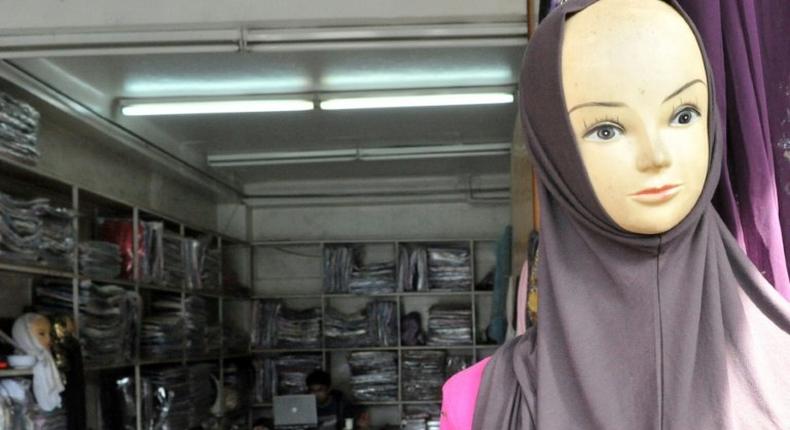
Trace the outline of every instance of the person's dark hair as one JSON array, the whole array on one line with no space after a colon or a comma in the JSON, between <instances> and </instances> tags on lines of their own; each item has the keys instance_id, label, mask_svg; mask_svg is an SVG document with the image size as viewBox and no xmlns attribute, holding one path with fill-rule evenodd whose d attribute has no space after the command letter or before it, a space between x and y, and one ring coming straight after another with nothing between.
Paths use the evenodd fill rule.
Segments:
<instances>
[{"instance_id":1,"label":"person's dark hair","mask_svg":"<svg viewBox=\"0 0 790 430\"><path fill-rule=\"evenodd\" d=\"M320 369L316 369L307 376L306 383L307 387L314 385L324 385L330 388L331 384L331 378L330 374Z\"/></svg>"}]
</instances>

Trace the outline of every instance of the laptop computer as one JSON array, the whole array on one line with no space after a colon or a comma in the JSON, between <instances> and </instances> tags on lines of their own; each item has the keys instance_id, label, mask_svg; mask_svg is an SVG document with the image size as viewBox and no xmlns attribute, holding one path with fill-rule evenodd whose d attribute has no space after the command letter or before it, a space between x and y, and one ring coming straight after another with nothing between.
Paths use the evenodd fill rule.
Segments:
<instances>
[{"instance_id":1,"label":"laptop computer","mask_svg":"<svg viewBox=\"0 0 790 430\"><path fill-rule=\"evenodd\" d=\"M317 417L317 406L315 395L286 395L284 396L275 396L273 399L273 411L275 428L282 427L316 427L318 422Z\"/></svg>"}]
</instances>

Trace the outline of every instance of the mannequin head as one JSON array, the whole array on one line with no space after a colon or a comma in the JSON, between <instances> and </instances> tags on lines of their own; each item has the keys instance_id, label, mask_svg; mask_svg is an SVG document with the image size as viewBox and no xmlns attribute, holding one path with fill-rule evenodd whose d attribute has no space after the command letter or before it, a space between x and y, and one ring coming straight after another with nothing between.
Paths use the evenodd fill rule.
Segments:
<instances>
[{"instance_id":1,"label":"mannequin head","mask_svg":"<svg viewBox=\"0 0 790 430\"><path fill-rule=\"evenodd\" d=\"M39 344L43 348L47 350L51 349L51 335L52 327L50 321L44 315L36 315L36 318L32 319L30 326L30 330L33 337Z\"/></svg>"},{"instance_id":2,"label":"mannequin head","mask_svg":"<svg viewBox=\"0 0 790 430\"><path fill-rule=\"evenodd\" d=\"M706 178L709 160L708 127L708 90L705 66L697 40L685 20L669 6L658 0L601 0L568 19L562 47L562 82L565 102L580 154L596 197L610 218L624 230L642 234L659 234L669 230L681 222L693 208L701 194Z\"/></svg>"}]
</instances>

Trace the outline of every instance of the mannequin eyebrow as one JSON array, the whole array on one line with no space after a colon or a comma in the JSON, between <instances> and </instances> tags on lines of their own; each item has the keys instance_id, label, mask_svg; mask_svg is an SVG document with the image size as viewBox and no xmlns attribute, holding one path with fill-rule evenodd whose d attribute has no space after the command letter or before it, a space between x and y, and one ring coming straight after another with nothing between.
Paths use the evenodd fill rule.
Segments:
<instances>
[{"instance_id":1,"label":"mannequin eyebrow","mask_svg":"<svg viewBox=\"0 0 790 430\"><path fill-rule=\"evenodd\" d=\"M568 114L572 113L575 110L585 107L626 107L627 105L623 103L619 102L589 102L587 103L583 103L575 106L568 111ZM706 85L705 82L700 79L695 79L683 85L678 89L665 98L662 102L662 104L681 93L693 85L698 83L701 84Z\"/></svg>"},{"instance_id":2,"label":"mannequin eyebrow","mask_svg":"<svg viewBox=\"0 0 790 430\"><path fill-rule=\"evenodd\" d=\"M701 84L706 85L705 82L700 79L695 79L685 84L665 98L662 103L664 103L676 96L691 86L697 83Z\"/></svg>"},{"instance_id":3,"label":"mannequin eyebrow","mask_svg":"<svg viewBox=\"0 0 790 430\"><path fill-rule=\"evenodd\" d=\"M580 108L587 107L595 106L600 107L626 107L625 103L617 102L589 102L587 103L583 103L575 106L568 111L569 114L575 110Z\"/></svg>"}]
</instances>

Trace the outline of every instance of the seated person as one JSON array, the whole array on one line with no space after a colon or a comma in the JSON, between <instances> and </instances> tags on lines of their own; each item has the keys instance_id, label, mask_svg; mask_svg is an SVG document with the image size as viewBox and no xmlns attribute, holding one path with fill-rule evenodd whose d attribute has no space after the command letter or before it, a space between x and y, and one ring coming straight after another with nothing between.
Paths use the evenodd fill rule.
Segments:
<instances>
[{"instance_id":1,"label":"seated person","mask_svg":"<svg viewBox=\"0 0 790 430\"><path fill-rule=\"evenodd\" d=\"M342 392L332 389L331 382L331 376L326 372L322 370L316 370L308 375L306 382L309 393L315 395L317 403L318 430L344 430L345 418L353 418L353 406L345 398Z\"/></svg>"}]
</instances>

